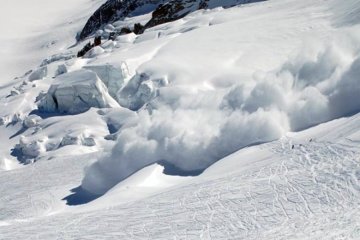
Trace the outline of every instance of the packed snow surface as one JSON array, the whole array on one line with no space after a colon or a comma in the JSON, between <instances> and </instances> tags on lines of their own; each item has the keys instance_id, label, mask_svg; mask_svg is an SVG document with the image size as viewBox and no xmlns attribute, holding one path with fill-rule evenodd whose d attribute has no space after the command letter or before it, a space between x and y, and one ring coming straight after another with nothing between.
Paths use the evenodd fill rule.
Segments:
<instances>
[{"instance_id":1,"label":"packed snow surface","mask_svg":"<svg viewBox=\"0 0 360 240\"><path fill-rule=\"evenodd\" d=\"M76 53L86 42L75 43L75 36L92 12L106 1L55 1L59 11L50 11L49 3L43 0L22 1L24 10L31 5L35 12L41 10L40 20L27 28L21 37L7 24L1 23L4 34L0 38L4 46L20 46L28 60L13 58L18 51L6 49L0 59L1 66L9 59L9 70L0 70L0 239L28 238L33 239L173 239L360 239L359 211L360 193L360 2L356 0L301 1L291 0L272 0L232 7L196 11L177 21L147 29L143 35L129 34L107 41L89 51L83 58L75 58ZM126 19L113 25L147 21L151 17L147 14ZM8 0L3 14L15 5ZM32 13L25 11L24 19L33 17ZM51 15L55 15L52 21L45 21Z\"/></svg>"}]
</instances>

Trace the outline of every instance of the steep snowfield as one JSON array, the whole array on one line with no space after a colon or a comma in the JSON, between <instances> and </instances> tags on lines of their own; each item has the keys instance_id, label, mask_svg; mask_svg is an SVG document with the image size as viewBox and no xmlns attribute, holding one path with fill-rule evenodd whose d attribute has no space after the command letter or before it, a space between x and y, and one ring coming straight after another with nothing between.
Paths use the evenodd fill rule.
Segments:
<instances>
[{"instance_id":1,"label":"steep snowfield","mask_svg":"<svg viewBox=\"0 0 360 240\"><path fill-rule=\"evenodd\" d=\"M0 26L1 32L0 41L1 47L0 54L1 52L0 66L1 78L0 83L5 83L10 81L14 78L21 75L38 65L41 60L50 55L64 50L71 45L75 43L75 37L77 30L83 26L91 13L105 1L103 0L84 0L72 1L68 0L62 1L33 0L29 1L22 0L18 1L8 0L1 1L0 18Z\"/></svg>"},{"instance_id":2,"label":"steep snowfield","mask_svg":"<svg viewBox=\"0 0 360 240\"><path fill-rule=\"evenodd\" d=\"M229 8L197 11L180 20L152 28L138 36L131 34L107 41L82 58L74 58L76 53L86 42L74 45L74 37L94 10L104 2L87 0L50 3L42 0L23 1L19 11L24 13L24 23L10 13L15 4L8 1L2 11L12 24L1 23L0 43L4 46L1 54L0 122L0 239L30 238L35 239L248 239L360 239L359 209L360 199L360 52L360 3L356 0L301 1L291 0L273 0ZM147 20L149 14L113 24L115 26ZM27 28L19 37L17 28ZM12 80L12 76L23 76Z\"/></svg>"}]
</instances>

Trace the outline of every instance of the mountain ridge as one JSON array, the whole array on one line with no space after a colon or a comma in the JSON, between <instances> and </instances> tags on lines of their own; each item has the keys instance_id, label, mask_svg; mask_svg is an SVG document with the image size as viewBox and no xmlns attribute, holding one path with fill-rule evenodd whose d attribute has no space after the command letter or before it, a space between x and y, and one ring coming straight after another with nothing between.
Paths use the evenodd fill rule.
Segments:
<instances>
[{"instance_id":1,"label":"mountain ridge","mask_svg":"<svg viewBox=\"0 0 360 240\"><path fill-rule=\"evenodd\" d=\"M78 36L78 40L82 40L88 37L104 25L118 20L122 20L127 17L131 17L152 12L152 17L149 22L147 22L144 28L141 32L148 28L161 24L177 20L196 10L203 9L211 9L217 7L222 7L226 8L242 4L264 1L266 0L227 0L223 1L209 0L144 0L140 1L130 0L109 0L101 6L100 6L88 20Z\"/></svg>"}]
</instances>

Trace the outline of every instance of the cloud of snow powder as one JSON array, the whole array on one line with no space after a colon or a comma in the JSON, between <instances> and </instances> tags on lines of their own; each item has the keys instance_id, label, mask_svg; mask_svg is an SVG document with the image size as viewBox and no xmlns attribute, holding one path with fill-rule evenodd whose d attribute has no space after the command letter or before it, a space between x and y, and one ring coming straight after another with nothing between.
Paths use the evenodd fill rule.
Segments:
<instances>
[{"instance_id":1,"label":"cloud of snow powder","mask_svg":"<svg viewBox=\"0 0 360 240\"><path fill-rule=\"evenodd\" d=\"M251 144L271 141L278 139L289 130L296 131L339 117L355 113L360 111L360 49L359 44L360 36L352 35L342 32L331 44L307 43L299 55L285 63L280 69L269 73L255 73L252 80L240 81L229 89L201 90L195 90L186 87L172 86L161 88L159 97L151 102L153 109L151 114L147 111L141 111L137 114L136 123L122 128L119 133L115 147L101 159L88 168L82 183L83 188L93 193L100 194L104 193L116 184L147 165L160 161L167 161L183 170L191 170L205 169L215 162L236 151Z\"/></svg>"}]
</instances>

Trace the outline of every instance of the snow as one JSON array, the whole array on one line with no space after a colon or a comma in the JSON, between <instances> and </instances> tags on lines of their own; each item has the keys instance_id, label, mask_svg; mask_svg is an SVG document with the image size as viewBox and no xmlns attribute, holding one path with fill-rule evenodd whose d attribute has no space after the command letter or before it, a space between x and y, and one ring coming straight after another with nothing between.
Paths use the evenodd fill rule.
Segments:
<instances>
[{"instance_id":1,"label":"snow","mask_svg":"<svg viewBox=\"0 0 360 240\"><path fill-rule=\"evenodd\" d=\"M57 112L62 113L75 114L87 111L89 108L94 107L101 108L114 107L119 106L109 94L106 87L94 72L86 70L79 70L59 76L43 98L39 101L39 110L45 112Z\"/></svg>"},{"instance_id":2,"label":"snow","mask_svg":"<svg viewBox=\"0 0 360 240\"><path fill-rule=\"evenodd\" d=\"M109 64L101 65L88 65L83 68L88 69L96 73L101 80L103 81L106 86L108 90L110 95L116 100L118 99L118 93L123 86L125 81L127 81L130 76L128 69L128 68L125 62L122 62L119 67L115 67L115 66Z\"/></svg>"},{"instance_id":3,"label":"snow","mask_svg":"<svg viewBox=\"0 0 360 240\"><path fill-rule=\"evenodd\" d=\"M166 40L167 32L173 33L174 29L185 29L188 23L208 21L217 24L210 28L204 27L190 32L186 31L160 48L152 59L141 64L137 69L137 73L121 91L119 101L122 106L136 111L144 107L148 111L140 112L137 125L126 128L118 135L117 144L113 150L88 169L82 184L83 188L97 194L102 194L119 182L145 166L160 161L166 161L185 171L196 171L205 169L224 157L248 145L271 141L281 138L286 132L301 130L343 116L357 112L360 106L358 101L352 101L355 95L359 95L357 69L358 46L344 47L342 41L358 43L358 25L355 30L341 29L334 29L322 19L309 29L314 35L323 34L322 38L308 39L305 45L299 43L297 52L282 49L281 54L287 51L293 54L280 64L275 64L281 57L274 58L279 52L278 46L273 52L261 39L275 28L293 32L295 27L273 13L268 16L273 22L275 16L279 24L271 24L265 32L263 24L255 25L257 21L244 20L236 15L236 8L229 10L228 16L219 11L209 14L195 13L181 21L150 29L134 42L135 46L158 41L152 35L159 35L160 31ZM283 41L288 48L294 45L306 26L295 26L300 28L300 32L283 39L282 31L278 30L272 34L273 41ZM169 84L157 86L153 84L156 79L169 79ZM255 34L242 35L246 32L233 31L239 26L250 30ZM251 12L247 15L260 15L251 8L241 10ZM261 48L269 54L258 60L264 53L257 52ZM266 67L264 58L273 64ZM224 72L232 75L225 80ZM245 44L235 44L240 38ZM251 74L246 72L252 68ZM202 21L197 20L198 14ZM114 52L112 58L118 54ZM292 6L297 9L301 6ZM254 53L254 44L257 48ZM330 29L324 34L326 28Z\"/></svg>"},{"instance_id":4,"label":"snow","mask_svg":"<svg viewBox=\"0 0 360 240\"><path fill-rule=\"evenodd\" d=\"M105 54L105 50L100 46L97 46L95 47L88 52L86 53L84 57L89 58L94 58L99 56L103 54L104 52Z\"/></svg>"},{"instance_id":5,"label":"snow","mask_svg":"<svg viewBox=\"0 0 360 240\"><path fill-rule=\"evenodd\" d=\"M41 67L37 69L29 75L29 76L28 80L31 81L40 80L46 77L47 75L47 71L48 71L46 66L42 67Z\"/></svg>"},{"instance_id":6,"label":"snow","mask_svg":"<svg viewBox=\"0 0 360 240\"><path fill-rule=\"evenodd\" d=\"M0 71L2 77L0 81L5 84L12 80L12 79L37 66L42 59L55 53L63 52L66 48L75 43L74 36L78 30L86 21L93 11L102 4L105 0L88 0L70 1L70 0L51 2L44 0L19 1L5 0L2 3L0 18L1 38L0 36L1 48L1 57Z\"/></svg>"},{"instance_id":7,"label":"snow","mask_svg":"<svg viewBox=\"0 0 360 240\"><path fill-rule=\"evenodd\" d=\"M2 13L12 24L2 22L0 42L2 46L0 92L0 239L28 238L33 239L114 239L325 239L359 239L359 217L360 103L357 99L360 93L360 37L359 4L358 0L300 1L291 0L258 2L226 9L211 6L211 10L196 11L177 21L147 29L143 35L128 34L106 42L90 51L83 59L74 56L88 40L73 46L75 36L90 15L103 1L56 1L33 0L20 2L21 18ZM149 19L148 14L105 26L108 31ZM11 1L5 3L4 11L15 8ZM17 26L25 29L19 37ZM30 21L38 11L37 20Z\"/></svg>"},{"instance_id":8,"label":"snow","mask_svg":"<svg viewBox=\"0 0 360 240\"><path fill-rule=\"evenodd\" d=\"M190 238L211 238L224 239L241 237L249 239L323 239L324 235L332 239L344 238L356 239L358 235L357 225L359 197L357 174L359 154L357 145L346 139L349 135L359 131L359 114L353 117L335 121L298 133L292 133L278 141L258 146L247 148L229 156L206 170L201 177L185 179L165 190L160 186L167 183L156 170L156 166L148 167L114 188L107 194L84 207L79 207L78 212L74 209L63 210L63 214L51 214L51 211L59 211L60 207L46 199L56 199L60 192L50 190L55 196L32 195L33 201L40 198L47 204L37 210L46 216L31 220L31 224L25 224L18 220L10 221L11 217L7 217L9 226L3 226L1 232L5 238L34 233L34 226L41 226L42 231L36 231L36 237L49 238L60 236L65 239L81 238L85 236L107 238L146 238L167 239L175 235ZM57 184L76 183L76 170L82 167L75 165L66 173L58 173L61 169L50 171L49 181L40 181L42 187L45 183L53 190ZM154 195L148 195L144 187L150 192L153 181L161 181L154 186L161 191ZM331 129L337 129L336 134L343 135L338 138L331 134L324 135ZM60 165L74 164L70 158ZM60 181L53 178L59 174L65 178ZM43 162L38 164L38 169L47 167ZM28 171L19 174L23 176L32 174ZM53 166L60 164L58 160L53 162ZM136 201L133 199L140 196L145 197ZM147 179L145 186L140 182ZM22 230L15 231L20 225ZM126 201L118 205L117 201ZM290 148L295 143L295 149Z\"/></svg>"}]
</instances>

